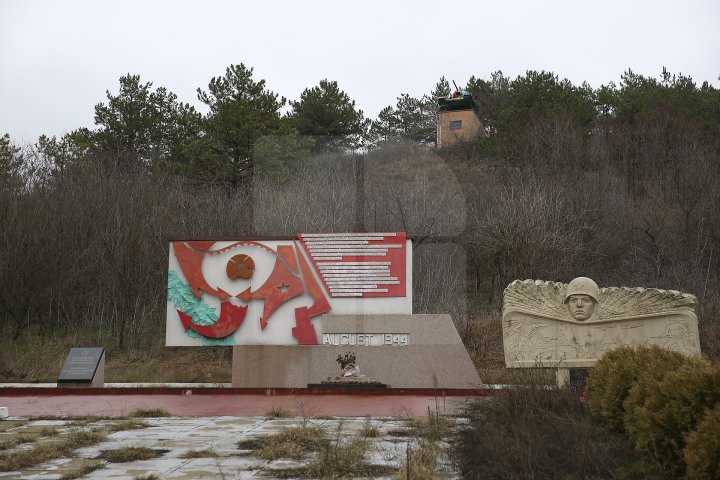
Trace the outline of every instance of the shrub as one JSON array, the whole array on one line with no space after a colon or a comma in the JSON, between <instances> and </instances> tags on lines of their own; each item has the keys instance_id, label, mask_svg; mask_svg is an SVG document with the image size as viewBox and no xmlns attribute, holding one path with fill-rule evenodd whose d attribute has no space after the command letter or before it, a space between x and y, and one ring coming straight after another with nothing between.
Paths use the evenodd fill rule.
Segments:
<instances>
[{"instance_id":1,"label":"shrub","mask_svg":"<svg viewBox=\"0 0 720 480\"><path fill-rule=\"evenodd\" d=\"M591 371L586 392L587 403L591 412L594 416L603 418L610 429L616 432L623 432L625 413L623 403L628 395L630 390L642 375L650 375L656 378L661 378L666 372L670 371L685 362L686 357L679 353L661 348L657 346L639 346L635 348L624 346L606 353Z\"/></svg>"},{"instance_id":2,"label":"shrub","mask_svg":"<svg viewBox=\"0 0 720 480\"><path fill-rule=\"evenodd\" d=\"M630 437L634 441L637 435L638 415L643 415L645 411L647 401L649 396L654 395L664 377L671 372L665 369L652 367L642 373L633 384L623 403L624 419L623 417L624 430ZM686 368L690 365L701 368L707 365L701 358L688 358L673 371L677 373L677 368Z\"/></svg>"},{"instance_id":3,"label":"shrub","mask_svg":"<svg viewBox=\"0 0 720 480\"><path fill-rule=\"evenodd\" d=\"M642 467L631 448L621 436L611 434L592 424L589 413L573 391L565 390L561 391L540 388L501 389L493 398L478 400L468 410L469 424L461 433L455 449L463 478L472 479L528 478L541 479L576 478L616 478L624 474L632 478L644 478Z\"/></svg>"},{"instance_id":4,"label":"shrub","mask_svg":"<svg viewBox=\"0 0 720 480\"><path fill-rule=\"evenodd\" d=\"M684 459L687 466L686 475L689 480L710 480L718 478L720 470L720 402L713 409L708 410L696 430L685 436L686 445L683 452Z\"/></svg>"},{"instance_id":5,"label":"shrub","mask_svg":"<svg viewBox=\"0 0 720 480\"><path fill-rule=\"evenodd\" d=\"M654 462L662 473L675 477L680 476L684 473L683 449L685 445L685 436L699 424L705 411L720 402L720 366L698 359L688 359L686 364L674 371L666 373L660 380L649 376L643 377L637 385L632 388L624 404L627 411L626 427L635 443L636 450L646 458Z\"/></svg>"}]
</instances>

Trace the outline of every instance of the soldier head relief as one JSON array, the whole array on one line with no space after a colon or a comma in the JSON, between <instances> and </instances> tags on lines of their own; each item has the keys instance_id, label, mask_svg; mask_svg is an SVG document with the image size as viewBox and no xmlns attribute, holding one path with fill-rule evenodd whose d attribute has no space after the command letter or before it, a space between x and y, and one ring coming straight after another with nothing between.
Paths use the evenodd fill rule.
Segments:
<instances>
[{"instance_id":1,"label":"soldier head relief","mask_svg":"<svg viewBox=\"0 0 720 480\"><path fill-rule=\"evenodd\" d=\"M591 278L579 277L568 283L537 280L514 281L505 289L503 307L503 341L506 365L515 368L537 367L584 368L593 366L605 353L619 346L657 345L689 355L700 353L700 347L696 313L697 299L694 295L677 291L642 287L608 287L601 289Z\"/></svg>"},{"instance_id":2,"label":"soldier head relief","mask_svg":"<svg viewBox=\"0 0 720 480\"><path fill-rule=\"evenodd\" d=\"M575 320L582 321L590 319L594 312L599 296L600 291L598 286L592 279L585 277L577 277L570 282L567 288L564 302L567 306L569 313Z\"/></svg>"}]
</instances>

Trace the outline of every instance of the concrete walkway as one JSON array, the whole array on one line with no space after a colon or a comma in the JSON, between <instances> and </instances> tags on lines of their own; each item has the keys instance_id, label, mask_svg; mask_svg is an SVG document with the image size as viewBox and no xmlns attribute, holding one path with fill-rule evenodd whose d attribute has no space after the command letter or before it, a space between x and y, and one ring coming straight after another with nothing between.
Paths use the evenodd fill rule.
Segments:
<instances>
[{"instance_id":1,"label":"concrete walkway","mask_svg":"<svg viewBox=\"0 0 720 480\"><path fill-rule=\"evenodd\" d=\"M288 478L287 471L305 466L318 458L318 451L300 460L282 458L272 461L260 459L248 445L257 439L275 434L285 428L310 425L320 427L339 442L346 442L368 428L376 429L377 434L368 439L369 446L364 456L364 463L375 467L378 474L362 474L362 478L390 478L405 466L407 450L420 448L418 441L403 433L408 431L407 421L397 418L290 418L272 419L260 417L167 417L140 420L148 424L146 429L114 431L101 443L75 450L70 457L56 459L18 471L0 473L0 479L55 480L77 473L82 466L93 465L98 469L85 474L82 478L95 479L117 478L132 479L153 474L162 479L215 479ZM110 420L86 422L78 426L78 422L58 420L37 421L0 431L0 442L23 431L45 427L57 429L55 437L37 441L48 442L79 428L88 429L104 429ZM125 447L145 447L161 451L161 456L148 460L114 463L101 459L103 452L121 449ZM437 471L445 478L457 478L451 463L446 459L441 461ZM189 451L210 450L210 455L204 458L183 458ZM2 453L10 456L16 451L32 449L34 444L24 444Z\"/></svg>"}]
</instances>

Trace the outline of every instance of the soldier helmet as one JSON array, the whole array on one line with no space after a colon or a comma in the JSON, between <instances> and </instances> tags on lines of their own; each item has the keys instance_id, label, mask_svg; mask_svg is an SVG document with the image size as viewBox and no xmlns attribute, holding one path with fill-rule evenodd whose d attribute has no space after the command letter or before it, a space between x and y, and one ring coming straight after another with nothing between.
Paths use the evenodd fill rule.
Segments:
<instances>
[{"instance_id":1,"label":"soldier helmet","mask_svg":"<svg viewBox=\"0 0 720 480\"><path fill-rule=\"evenodd\" d=\"M597 304L600 294L600 290L596 283L591 279L587 277L577 277L568 284L564 301L566 303L571 295L589 295Z\"/></svg>"}]
</instances>

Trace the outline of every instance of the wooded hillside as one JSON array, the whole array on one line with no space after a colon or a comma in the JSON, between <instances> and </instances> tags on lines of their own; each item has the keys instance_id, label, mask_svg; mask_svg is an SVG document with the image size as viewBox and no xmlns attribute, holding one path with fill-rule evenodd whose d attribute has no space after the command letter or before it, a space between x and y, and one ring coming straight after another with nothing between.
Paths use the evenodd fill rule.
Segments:
<instances>
[{"instance_id":1,"label":"wooded hillside","mask_svg":"<svg viewBox=\"0 0 720 480\"><path fill-rule=\"evenodd\" d=\"M336 82L325 80L306 90L284 115L286 99L266 89L247 66L231 66L197 93L209 112L204 115L163 88L131 75L120 78L119 89L95 107L95 129L77 129L58 139L43 136L33 145L15 145L7 135L0 138L0 323L7 341L73 336L123 348L162 344L164 337L168 242L171 238L291 235L304 231L404 230L415 237L414 300L415 312L450 312L480 363L497 347L502 290L513 280L529 278L566 281L581 275L592 277L601 286L642 286L675 289L698 295L702 352L717 360L720 354L720 90L665 71L658 79L626 72L617 86L574 85L552 73L531 71L513 80L496 71L487 81L473 77L466 84L479 106L489 134L444 151L434 149L436 96L451 91L444 78L422 99L405 94L370 121Z\"/></svg>"}]
</instances>

